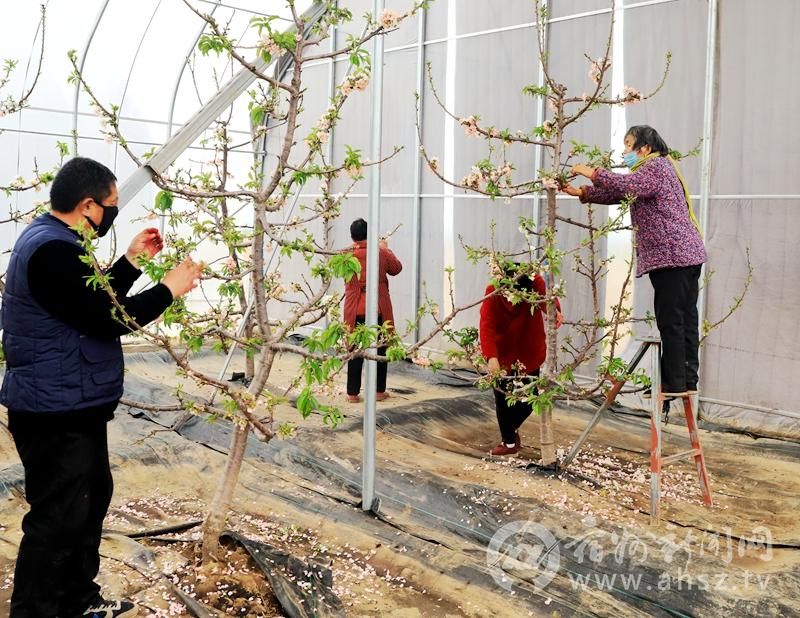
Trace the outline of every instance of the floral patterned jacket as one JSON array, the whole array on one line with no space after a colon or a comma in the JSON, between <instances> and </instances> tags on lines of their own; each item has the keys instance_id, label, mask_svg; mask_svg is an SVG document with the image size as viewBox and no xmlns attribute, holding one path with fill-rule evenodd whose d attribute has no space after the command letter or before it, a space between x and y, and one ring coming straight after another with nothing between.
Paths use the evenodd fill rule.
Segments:
<instances>
[{"instance_id":1,"label":"floral patterned jacket","mask_svg":"<svg viewBox=\"0 0 800 618\"><path fill-rule=\"evenodd\" d=\"M592 178L593 186L582 186L581 203L616 204L629 195L636 198L631 207L631 220L635 230L636 266L636 276L640 277L653 270L699 265L705 262L707 257L702 237L690 219L683 188L671 163L666 157L657 157L647 162L631 174L621 174L598 168Z\"/></svg>"}]
</instances>

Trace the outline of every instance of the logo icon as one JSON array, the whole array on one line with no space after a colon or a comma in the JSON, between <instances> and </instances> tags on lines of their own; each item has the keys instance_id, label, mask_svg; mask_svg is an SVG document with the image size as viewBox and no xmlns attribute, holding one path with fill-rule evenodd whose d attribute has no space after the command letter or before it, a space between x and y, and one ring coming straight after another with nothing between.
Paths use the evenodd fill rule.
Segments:
<instances>
[{"instance_id":1,"label":"logo icon","mask_svg":"<svg viewBox=\"0 0 800 618\"><path fill-rule=\"evenodd\" d=\"M487 548L487 565L495 582L506 591L511 591L512 581L508 574L524 579L543 589L550 583L557 573L560 563L560 549L557 540L547 528L535 522L518 520L510 523L497 530Z\"/></svg>"}]
</instances>

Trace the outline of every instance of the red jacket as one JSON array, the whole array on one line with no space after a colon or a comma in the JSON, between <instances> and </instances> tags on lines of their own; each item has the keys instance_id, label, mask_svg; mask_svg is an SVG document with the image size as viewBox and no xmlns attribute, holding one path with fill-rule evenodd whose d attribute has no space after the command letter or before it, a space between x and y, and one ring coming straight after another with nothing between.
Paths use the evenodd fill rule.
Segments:
<instances>
[{"instance_id":1,"label":"red jacket","mask_svg":"<svg viewBox=\"0 0 800 618\"><path fill-rule=\"evenodd\" d=\"M516 362L520 362L528 372L533 372L542 365L546 357L546 345L544 325L544 304L537 304L533 310L530 304L524 302L513 305L499 293L483 301L480 311L480 326L479 330L481 350L486 359L496 357L504 370L510 370ZM545 297L546 291L544 279L538 273L533 279L533 289L540 296ZM495 288L490 284L486 289L485 294L490 294ZM555 298L555 305L560 310L559 300Z\"/></svg>"},{"instance_id":2,"label":"red jacket","mask_svg":"<svg viewBox=\"0 0 800 618\"><path fill-rule=\"evenodd\" d=\"M353 328L357 317L366 315L366 311L367 241L356 241L351 252L361 262L361 272L360 277L353 277L345 285L344 313L343 317L346 324ZM379 270L378 312L384 322L390 321L394 325L393 310L389 292L388 275L398 275L402 270L402 264L392 251L387 248L379 248Z\"/></svg>"}]
</instances>

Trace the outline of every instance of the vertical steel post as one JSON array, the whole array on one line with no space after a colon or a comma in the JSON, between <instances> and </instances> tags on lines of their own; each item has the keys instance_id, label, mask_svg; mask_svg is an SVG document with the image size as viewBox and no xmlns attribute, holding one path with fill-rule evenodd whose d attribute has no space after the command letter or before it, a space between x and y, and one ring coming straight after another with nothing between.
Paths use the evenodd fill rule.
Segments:
<instances>
[{"instance_id":1,"label":"vertical steel post","mask_svg":"<svg viewBox=\"0 0 800 618\"><path fill-rule=\"evenodd\" d=\"M709 0L708 7L704 101L703 124L703 144L701 162L700 215L699 219L702 233L708 238L708 227L711 184L712 149L714 112L714 77L716 70L717 16L718 0ZM699 328L702 328L705 318L707 303L707 285L703 285L699 291L698 306ZM693 402L693 408L696 420L700 418L700 403L699 396L695 396ZM702 367L702 351L698 351L701 369ZM703 275L707 271L704 266Z\"/></svg>"},{"instance_id":2,"label":"vertical steel post","mask_svg":"<svg viewBox=\"0 0 800 618\"><path fill-rule=\"evenodd\" d=\"M661 342L651 342L652 371L651 398L652 405L651 418L651 438L650 459L651 487L650 522L652 526L660 521L660 487L662 439L661 416L662 397L661 392L661 370L660 366L661 348Z\"/></svg>"},{"instance_id":3,"label":"vertical steel post","mask_svg":"<svg viewBox=\"0 0 800 618\"><path fill-rule=\"evenodd\" d=\"M414 173L414 198L412 216L412 277L411 302L415 323L413 335L413 343L417 342L419 338L419 325L416 321L416 316L420 306L421 257L420 255L421 245L422 172L423 160L420 154L421 141L419 135L422 131L424 126L425 56L425 48L427 9L423 8L418 15L417 69L416 80L416 85L419 98L419 116L420 130L416 133L414 154L416 163Z\"/></svg>"},{"instance_id":4,"label":"vertical steel post","mask_svg":"<svg viewBox=\"0 0 800 618\"><path fill-rule=\"evenodd\" d=\"M371 167L370 176L367 251L367 291L365 324L369 327L375 327L378 323L379 245L381 174L381 166L376 164ZM372 510L375 497L376 405L377 361L367 360L366 367L365 406L363 420L363 432L364 436L362 466L362 509L366 511ZM371 161L378 162L381 158L382 118L384 59L384 37L380 35L373 38L372 77L371 81L372 93L372 113L370 153ZM373 11L375 19L379 19L384 9L384 0L373 0ZM378 347L373 346L371 351L376 352Z\"/></svg>"}]
</instances>

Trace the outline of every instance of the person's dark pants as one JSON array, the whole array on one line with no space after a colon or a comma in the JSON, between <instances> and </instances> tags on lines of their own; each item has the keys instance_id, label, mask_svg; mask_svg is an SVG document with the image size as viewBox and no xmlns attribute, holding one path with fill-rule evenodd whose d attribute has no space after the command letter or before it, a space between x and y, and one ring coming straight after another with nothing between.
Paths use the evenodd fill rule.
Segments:
<instances>
[{"instance_id":1,"label":"person's dark pants","mask_svg":"<svg viewBox=\"0 0 800 618\"><path fill-rule=\"evenodd\" d=\"M697 389L699 364L698 355L699 340L697 304L701 266L663 269L648 273L654 288L654 305L656 320L662 343L661 368L663 392L680 392Z\"/></svg>"},{"instance_id":2,"label":"person's dark pants","mask_svg":"<svg viewBox=\"0 0 800 618\"><path fill-rule=\"evenodd\" d=\"M507 401L507 396L514 388L513 382L516 377L502 378L498 385L500 389L494 388L494 393L496 408L496 413L502 439L505 444L515 444L517 430L532 413L532 406L529 402L517 401L511 406ZM531 377L539 377L539 369L528 375ZM533 391L538 394L538 390Z\"/></svg>"},{"instance_id":3,"label":"person's dark pants","mask_svg":"<svg viewBox=\"0 0 800 618\"><path fill-rule=\"evenodd\" d=\"M84 427L73 428L45 423L8 423L24 468L26 498L31 508L22 521L23 535L16 564L14 586L10 606L10 618L37 618L70 617L81 613L97 599L100 588L94 581L100 566L99 548L103 522L112 497L113 485L108 456L106 420L98 420Z\"/></svg>"},{"instance_id":4,"label":"person's dark pants","mask_svg":"<svg viewBox=\"0 0 800 618\"><path fill-rule=\"evenodd\" d=\"M347 370L347 394L353 396L359 395L361 389L363 358L355 358L348 361ZM388 362L377 362L377 384L376 391L381 393L386 391ZM376 352L382 356L386 355L388 347L379 347ZM365 316L356 316L356 325L365 323ZM383 321L380 315L377 322L382 325Z\"/></svg>"}]
</instances>

